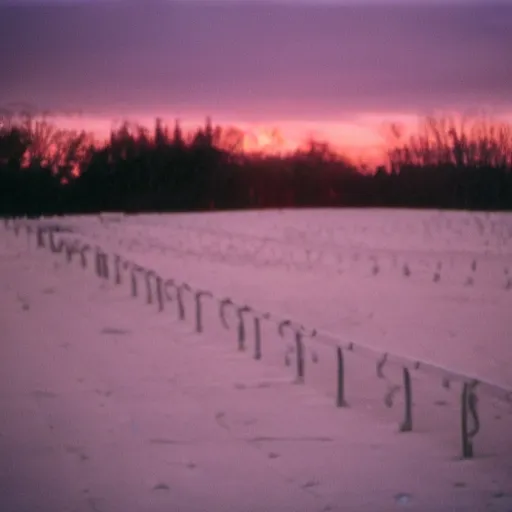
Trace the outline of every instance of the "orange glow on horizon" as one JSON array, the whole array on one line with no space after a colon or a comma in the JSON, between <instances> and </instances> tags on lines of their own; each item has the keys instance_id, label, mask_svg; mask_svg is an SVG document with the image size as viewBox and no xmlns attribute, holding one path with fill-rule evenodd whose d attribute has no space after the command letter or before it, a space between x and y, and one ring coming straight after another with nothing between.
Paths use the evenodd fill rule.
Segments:
<instances>
[{"instance_id":1,"label":"orange glow on horizon","mask_svg":"<svg viewBox=\"0 0 512 512\"><path fill-rule=\"evenodd\" d=\"M363 119L352 122L346 122L278 121L270 123L223 122L219 120L212 119L213 126L234 127L244 132L243 149L248 152L257 152L265 154L275 154L291 152L303 147L305 142L312 139L321 142L327 142L335 152L345 155L356 163L365 162L371 165L378 165L385 160L385 141L379 132L379 126L382 122L381 118L367 122ZM56 116L49 119L62 128L79 131L84 130L92 133L99 142L108 140L111 130L119 127L123 123L119 119L114 121L105 117L84 115L71 117ZM126 117L126 122L139 124L152 132L156 117L139 117ZM184 131L188 132L203 126L205 121L202 120L179 122ZM174 125L174 118L162 118L171 131Z\"/></svg>"},{"instance_id":2,"label":"orange glow on horizon","mask_svg":"<svg viewBox=\"0 0 512 512\"><path fill-rule=\"evenodd\" d=\"M250 123L231 120L212 119L213 125L223 128L233 127L243 133L243 150L247 152L256 152L264 154L275 154L292 152L300 148L309 140L328 143L333 151L349 158L356 164L365 164L369 166L375 166L386 163L386 148L390 141L385 135L390 131L385 127L394 121L402 126L406 135L416 132L419 127L420 116L391 113L387 114L362 114L349 120L337 122L277 120L271 123ZM107 141L113 128L117 129L122 123L122 118L113 120L106 117L79 115L77 116L52 116L48 120L61 128L79 131L84 130L92 133L99 142ZM126 117L127 122L142 126L152 132L157 116ZM192 131L205 125L205 118L179 122L185 133ZM176 119L170 116L162 116L163 123L168 126L171 133ZM506 122L512 122L512 114L500 116Z\"/></svg>"}]
</instances>

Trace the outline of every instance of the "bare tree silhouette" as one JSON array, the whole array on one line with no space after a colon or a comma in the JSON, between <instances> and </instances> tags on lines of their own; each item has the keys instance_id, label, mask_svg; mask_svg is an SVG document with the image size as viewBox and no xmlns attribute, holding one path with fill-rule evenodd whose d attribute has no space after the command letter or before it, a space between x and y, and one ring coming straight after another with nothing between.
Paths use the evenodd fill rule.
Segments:
<instances>
[{"instance_id":1,"label":"bare tree silhouette","mask_svg":"<svg viewBox=\"0 0 512 512\"><path fill-rule=\"evenodd\" d=\"M425 118L417 133L407 136L399 123L387 126L388 166L379 166L373 172L359 167L337 152L326 142L308 139L299 149L285 153L259 153L244 150L247 133L233 126L220 127L207 118L203 127L185 133L178 120L171 131L161 119L156 119L153 131L126 121L112 128L108 142L101 145L88 133L55 128L46 115L16 114L7 107L1 111L0 139L0 212L5 215L121 210L132 211L172 211L243 208L377 206L488 209L512 209L512 129L509 125L486 118ZM280 145L279 133L275 131L273 144Z\"/></svg>"}]
</instances>

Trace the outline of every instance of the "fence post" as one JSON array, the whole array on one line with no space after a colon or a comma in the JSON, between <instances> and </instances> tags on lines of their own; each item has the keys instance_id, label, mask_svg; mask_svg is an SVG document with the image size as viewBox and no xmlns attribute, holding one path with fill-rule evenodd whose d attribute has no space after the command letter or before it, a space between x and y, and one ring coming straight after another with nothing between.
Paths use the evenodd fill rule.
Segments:
<instances>
[{"instance_id":1,"label":"fence post","mask_svg":"<svg viewBox=\"0 0 512 512\"><path fill-rule=\"evenodd\" d=\"M296 349L297 355L297 383L303 383L305 378L305 371L304 352L303 335L301 331L297 330L295 334Z\"/></svg>"},{"instance_id":2,"label":"fence post","mask_svg":"<svg viewBox=\"0 0 512 512\"><path fill-rule=\"evenodd\" d=\"M109 276L109 275L108 254L102 251L101 257L101 261L103 276L104 279L108 280Z\"/></svg>"},{"instance_id":3,"label":"fence post","mask_svg":"<svg viewBox=\"0 0 512 512\"><path fill-rule=\"evenodd\" d=\"M183 290L191 291L191 287L186 283L182 283L181 285L177 285L173 279L169 279L164 282L162 281L160 285L156 285L161 287L160 288L162 296L165 295L165 301L172 301L173 299L168 288L172 288L176 294L176 299L178 307L178 320L185 320L185 308L182 294ZM162 299L162 310L163 308L163 297ZM158 293L158 287L157 290Z\"/></svg>"},{"instance_id":4,"label":"fence post","mask_svg":"<svg viewBox=\"0 0 512 512\"><path fill-rule=\"evenodd\" d=\"M132 264L130 280L131 282L131 296L133 297L137 297L138 292L137 279L137 273L140 269L141 270L139 266L134 264Z\"/></svg>"},{"instance_id":5,"label":"fence post","mask_svg":"<svg viewBox=\"0 0 512 512\"><path fill-rule=\"evenodd\" d=\"M202 321L201 298L201 292L197 292L195 293L196 313L196 332L201 334L203 330L202 325Z\"/></svg>"},{"instance_id":6,"label":"fence post","mask_svg":"<svg viewBox=\"0 0 512 512\"><path fill-rule=\"evenodd\" d=\"M239 351L245 351L246 331L244 313L253 311L249 306L237 307L235 303L229 298L225 298L219 302L219 317L224 328L229 329L230 326L226 318L226 308L229 307L235 308L238 321L237 326L237 343ZM259 323L254 316L255 338L255 358L257 359L261 357L261 333L259 327Z\"/></svg>"},{"instance_id":7,"label":"fence post","mask_svg":"<svg viewBox=\"0 0 512 512\"><path fill-rule=\"evenodd\" d=\"M281 337L284 339L285 335L285 328L292 328L290 320L282 320L278 325L278 331ZM289 357L293 352L293 348L289 346L286 348L284 361L286 366L290 366L290 361Z\"/></svg>"},{"instance_id":8,"label":"fence post","mask_svg":"<svg viewBox=\"0 0 512 512\"><path fill-rule=\"evenodd\" d=\"M234 305L233 301L229 298L225 298L219 302L219 316L222 324L225 329L229 329L229 325L226 319L225 314L225 308L229 306L234 307Z\"/></svg>"},{"instance_id":9,"label":"fence post","mask_svg":"<svg viewBox=\"0 0 512 512\"><path fill-rule=\"evenodd\" d=\"M261 320L259 316L254 316L254 322L255 342L255 346L254 359L259 360L262 358L261 339Z\"/></svg>"},{"instance_id":10,"label":"fence post","mask_svg":"<svg viewBox=\"0 0 512 512\"><path fill-rule=\"evenodd\" d=\"M400 432L407 432L412 431L413 426L412 413L412 387L410 373L409 369L405 366L403 369L403 378L405 398L405 415L404 420L400 427Z\"/></svg>"},{"instance_id":11,"label":"fence post","mask_svg":"<svg viewBox=\"0 0 512 512\"><path fill-rule=\"evenodd\" d=\"M477 397L474 391L478 382L474 381L470 383L464 381L461 397L461 423L462 445L462 455L463 459L469 459L473 458L473 449L472 438L478 433L480 426L477 409ZM473 428L469 429L469 415L471 415L473 422Z\"/></svg>"},{"instance_id":12,"label":"fence post","mask_svg":"<svg viewBox=\"0 0 512 512\"><path fill-rule=\"evenodd\" d=\"M156 283L157 299L159 310L160 312L164 310L164 303L163 282L163 278L158 275L157 275L155 279L156 279Z\"/></svg>"},{"instance_id":13,"label":"fence post","mask_svg":"<svg viewBox=\"0 0 512 512\"><path fill-rule=\"evenodd\" d=\"M239 320L237 328L237 332L238 348L239 351L244 351L245 349L245 329L243 317L238 311Z\"/></svg>"},{"instance_id":14,"label":"fence post","mask_svg":"<svg viewBox=\"0 0 512 512\"><path fill-rule=\"evenodd\" d=\"M108 279L109 273L108 269L107 254L103 252L100 248L96 248L96 272L97 276L101 278Z\"/></svg>"},{"instance_id":15,"label":"fence post","mask_svg":"<svg viewBox=\"0 0 512 512\"><path fill-rule=\"evenodd\" d=\"M384 353L381 358L377 361L376 365L376 369L377 377L381 379L385 379L385 377L383 373L383 368L386 363L388 358L388 354Z\"/></svg>"},{"instance_id":16,"label":"fence post","mask_svg":"<svg viewBox=\"0 0 512 512\"><path fill-rule=\"evenodd\" d=\"M152 304L153 302L153 296L151 286L151 277L156 274L153 271L144 269L144 277L146 285L146 293L147 291L146 300L147 304Z\"/></svg>"},{"instance_id":17,"label":"fence post","mask_svg":"<svg viewBox=\"0 0 512 512\"><path fill-rule=\"evenodd\" d=\"M305 378L304 344L303 341L304 327L300 326L294 326L290 320L283 320L278 326L278 331L282 338L285 334L285 328L289 328L294 332L295 342L295 346L297 358L296 360L297 380L298 383L303 383ZM288 353L285 356L285 361L287 361ZM317 333L313 330L312 334L313 336Z\"/></svg>"},{"instance_id":18,"label":"fence post","mask_svg":"<svg viewBox=\"0 0 512 512\"><path fill-rule=\"evenodd\" d=\"M238 351L245 351L245 346L246 334L245 323L243 313L251 311L251 308L247 306L244 306L237 309L238 321L238 326L237 330L238 336Z\"/></svg>"},{"instance_id":19,"label":"fence post","mask_svg":"<svg viewBox=\"0 0 512 512\"><path fill-rule=\"evenodd\" d=\"M196 314L196 332L199 333L203 332L202 317L202 307L201 298L207 296L211 297L213 296L210 292L206 291L195 291Z\"/></svg>"},{"instance_id":20,"label":"fence post","mask_svg":"<svg viewBox=\"0 0 512 512\"><path fill-rule=\"evenodd\" d=\"M342 347L338 346L337 349L337 399L336 403L337 407L347 407L347 403L345 399L345 382L344 359Z\"/></svg>"},{"instance_id":21,"label":"fence post","mask_svg":"<svg viewBox=\"0 0 512 512\"><path fill-rule=\"evenodd\" d=\"M115 283L116 285L120 285L122 281L121 276L121 258L118 254L114 254L114 261L115 279Z\"/></svg>"},{"instance_id":22,"label":"fence post","mask_svg":"<svg viewBox=\"0 0 512 512\"><path fill-rule=\"evenodd\" d=\"M102 273L103 267L102 269L101 252L97 247L96 251L95 264L95 268L96 274L99 278L103 277Z\"/></svg>"},{"instance_id":23,"label":"fence post","mask_svg":"<svg viewBox=\"0 0 512 512\"><path fill-rule=\"evenodd\" d=\"M179 315L179 319L181 320L185 320L186 316L186 314L183 299L183 290L191 291L191 287L186 283L182 283L181 285L176 286L177 292L177 298Z\"/></svg>"}]
</instances>

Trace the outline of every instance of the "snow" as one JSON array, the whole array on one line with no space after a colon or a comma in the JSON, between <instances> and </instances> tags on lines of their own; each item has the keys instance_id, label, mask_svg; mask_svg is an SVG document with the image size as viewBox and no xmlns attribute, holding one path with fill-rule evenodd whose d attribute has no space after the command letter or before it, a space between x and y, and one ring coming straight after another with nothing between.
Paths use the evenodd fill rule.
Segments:
<instances>
[{"instance_id":1,"label":"snow","mask_svg":"<svg viewBox=\"0 0 512 512\"><path fill-rule=\"evenodd\" d=\"M504 389L511 388L512 323L507 313L512 302L505 271L512 264L512 215L345 209L341 211L297 211L140 216L43 219L40 224L68 226L75 231L55 236L83 239L173 279L273 314L319 330L313 340L306 336L305 384L296 384L294 354L289 367L284 366L285 354L294 343L291 330L281 339L272 321L262 321L262 361L254 361L253 331L248 324L246 351L238 351L233 310L226 313L230 331L220 325L216 300L204 299L204 334L195 333L191 294L185 293L186 322L177 321L175 301L166 303L164 311L145 303L145 290L132 299L126 274L120 287L97 278L92 267L82 269L76 257L67 265L64 255L36 248L34 238L0 228L0 276L2 342L0 384L0 511L101 511L198 511L349 511L512 510L512 405L488 392L478 394L481 430L474 439L475 459L460 460L460 386L454 380L448 390L442 386L443 368L495 383ZM402 390L393 395L393 408L384 406L384 395L402 381L400 364L383 365L384 380L376 377L376 355L388 352L435 364L440 372L413 372L414 431L400 434L403 406ZM372 348L345 352L347 408L335 408L336 373L335 338ZM441 261L440 280L432 280Z\"/></svg>"},{"instance_id":2,"label":"snow","mask_svg":"<svg viewBox=\"0 0 512 512\"><path fill-rule=\"evenodd\" d=\"M293 318L310 327L333 333L337 337L438 364L476 377L512 387L512 373L508 367L512 357L512 322L509 318L512 301L512 215L373 210L301 211L195 214L129 217L124 224L100 228L95 218L82 223L80 230L107 250L119 253L158 272L165 277L173 277L262 310Z\"/></svg>"}]
</instances>

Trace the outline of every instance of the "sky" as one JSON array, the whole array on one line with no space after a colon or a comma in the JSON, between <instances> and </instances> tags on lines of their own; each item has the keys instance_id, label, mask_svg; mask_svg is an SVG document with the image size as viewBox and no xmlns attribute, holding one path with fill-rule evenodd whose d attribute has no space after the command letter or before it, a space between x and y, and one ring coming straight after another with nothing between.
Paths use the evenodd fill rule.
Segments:
<instances>
[{"instance_id":1,"label":"sky","mask_svg":"<svg viewBox=\"0 0 512 512\"><path fill-rule=\"evenodd\" d=\"M215 122L255 126L277 126L293 139L310 132L345 139L348 144L375 144L379 142L378 127L383 120L408 119L435 112L484 110L500 114L512 112L512 2L460 0L451 3L415 0L402 4L379 1L273 2L253 0L202 1L140 0L53 0L0 0L0 107L24 102L56 112L82 112L89 123L129 117L138 119L160 117L196 122L210 115Z\"/></svg>"}]
</instances>

